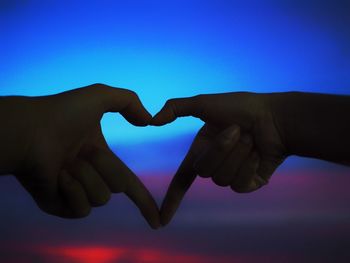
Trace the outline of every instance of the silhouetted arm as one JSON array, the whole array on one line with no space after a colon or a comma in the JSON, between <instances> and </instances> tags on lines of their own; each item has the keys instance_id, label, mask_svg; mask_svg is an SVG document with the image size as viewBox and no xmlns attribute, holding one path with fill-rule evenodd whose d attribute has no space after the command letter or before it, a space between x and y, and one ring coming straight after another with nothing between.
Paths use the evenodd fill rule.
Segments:
<instances>
[{"instance_id":1,"label":"silhouetted arm","mask_svg":"<svg viewBox=\"0 0 350 263\"><path fill-rule=\"evenodd\" d=\"M30 98L17 96L8 96L4 97L0 97L0 150L0 175L11 174L15 173L20 167L30 144L30 140L32 131L27 128L31 125L31 121L28 115L31 110Z\"/></svg>"},{"instance_id":2,"label":"silhouetted arm","mask_svg":"<svg viewBox=\"0 0 350 263\"><path fill-rule=\"evenodd\" d=\"M272 111L275 117L276 123L287 151L291 155L295 155L316 158L338 163L343 164L350 165L350 96L340 95L330 95L313 93L291 92L286 93L281 93L271 94L269 99Z\"/></svg>"}]
</instances>

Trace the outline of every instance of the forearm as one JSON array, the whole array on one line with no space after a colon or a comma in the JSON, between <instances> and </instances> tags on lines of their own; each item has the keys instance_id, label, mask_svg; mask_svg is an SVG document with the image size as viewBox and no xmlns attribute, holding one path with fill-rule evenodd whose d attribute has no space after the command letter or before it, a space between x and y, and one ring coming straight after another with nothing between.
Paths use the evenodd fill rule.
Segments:
<instances>
[{"instance_id":1,"label":"forearm","mask_svg":"<svg viewBox=\"0 0 350 263\"><path fill-rule=\"evenodd\" d=\"M0 175L11 174L19 170L25 156L26 150L30 143L29 139L32 132L32 121L29 116L31 111L31 106L26 97L0 97L0 121L1 125L0 132L0 145L1 149L0 154Z\"/></svg>"},{"instance_id":2,"label":"forearm","mask_svg":"<svg viewBox=\"0 0 350 263\"><path fill-rule=\"evenodd\" d=\"M269 101L270 101L271 108L275 121L286 147L288 154L316 158L344 164L350 165L350 96L320 94L312 93L289 92L287 93L281 93L271 94Z\"/></svg>"}]
</instances>

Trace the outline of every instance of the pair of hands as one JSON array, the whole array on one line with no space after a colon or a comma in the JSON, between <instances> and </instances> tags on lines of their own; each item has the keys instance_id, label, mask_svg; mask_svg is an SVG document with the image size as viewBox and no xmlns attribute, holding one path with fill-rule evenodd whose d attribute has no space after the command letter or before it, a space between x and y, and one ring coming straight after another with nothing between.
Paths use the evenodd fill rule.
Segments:
<instances>
[{"instance_id":1,"label":"pair of hands","mask_svg":"<svg viewBox=\"0 0 350 263\"><path fill-rule=\"evenodd\" d=\"M87 216L92 207L104 205L110 199L111 193L125 193L137 206L151 227L156 228L170 221L187 190L198 175L202 177L211 177L214 183L220 186L230 186L235 192L251 192L266 184L274 171L286 157L286 151L266 95L250 93L232 93L196 96L187 98L169 100L157 115L152 118L134 92L98 84L50 96L40 97L4 97L9 123L4 123L18 131L6 135L13 144L13 150L6 155L15 157L8 162L8 171L12 173L32 196L39 207L49 214L67 218L77 218ZM136 126L154 125L159 126L172 122L178 117L193 116L199 118L205 122L195 138L192 145L174 177L170 185L160 211L152 196L135 174L110 150L101 131L100 120L105 112L119 112L127 121Z\"/></svg>"}]
</instances>

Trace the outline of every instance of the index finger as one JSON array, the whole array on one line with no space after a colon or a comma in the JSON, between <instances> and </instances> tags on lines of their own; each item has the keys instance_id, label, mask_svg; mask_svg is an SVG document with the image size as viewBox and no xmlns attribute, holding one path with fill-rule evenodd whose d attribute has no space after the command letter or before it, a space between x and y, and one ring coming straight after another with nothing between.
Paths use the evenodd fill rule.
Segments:
<instances>
[{"instance_id":1,"label":"index finger","mask_svg":"<svg viewBox=\"0 0 350 263\"><path fill-rule=\"evenodd\" d=\"M197 173L194 168L194 164L198 157L204 150L208 148L215 133L214 128L206 124L201 129L198 133L193 142L188 152L177 171L170 184L168 190L161 207L160 216L161 224L164 225L168 224L170 222L186 193L194 181L197 175Z\"/></svg>"},{"instance_id":2,"label":"index finger","mask_svg":"<svg viewBox=\"0 0 350 263\"><path fill-rule=\"evenodd\" d=\"M158 207L154 199L151 194L138 177L130 171L128 185L125 193L133 202L139 209L141 213L147 221L152 228L156 229L160 227L160 223L159 212Z\"/></svg>"},{"instance_id":3,"label":"index finger","mask_svg":"<svg viewBox=\"0 0 350 263\"><path fill-rule=\"evenodd\" d=\"M160 126L173 122L176 118L181 117L189 116L200 117L201 113L202 113L201 109L201 105L198 101L200 96L195 96L193 97L182 98L172 99L168 100L160 111L155 115L151 121L151 125Z\"/></svg>"},{"instance_id":4,"label":"index finger","mask_svg":"<svg viewBox=\"0 0 350 263\"><path fill-rule=\"evenodd\" d=\"M168 224L171 220L180 204L184 196L196 178L197 174L193 167L194 161L195 161L195 157L193 153L189 152L184 159L172 180L170 184L160 210L160 221L163 226Z\"/></svg>"},{"instance_id":5,"label":"index finger","mask_svg":"<svg viewBox=\"0 0 350 263\"><path fill-rule=\"evenodd\" d=\"M136 175L111 151L97 149L89 159L90 162L98 172L99 172L110 188L112 192L124 192L133 202L138 208L149 224L153 228L158 228L160 224L159 221L159 211L156 202L150 193Z\"/></svg>"}]
</instances>

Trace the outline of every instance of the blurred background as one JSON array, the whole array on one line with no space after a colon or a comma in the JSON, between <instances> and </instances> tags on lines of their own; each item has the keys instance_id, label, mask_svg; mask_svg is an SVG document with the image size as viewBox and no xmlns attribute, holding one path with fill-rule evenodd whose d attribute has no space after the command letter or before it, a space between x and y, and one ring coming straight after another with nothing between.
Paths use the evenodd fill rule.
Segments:
<instances>
[{"instance_id":1,"label":"blurred background","mask_svg":"<svg viewBox=\"0 0 350 263\"><path fill-rule=\"evenodd\" d=\"M167 99L200 94L239 91L265 92L302 91L343 94L350 94L350 1L303 0L168 0L91 1L41 0L0 0L0 95L25 95L36 96L56 93L98 82L135 90L151 113L155 114ZM79 263L144 262L165 263L268 262L350 262L350 177L348 168L315 160L292 157L279 168L268 186L252 194L237 194L216 186L208 180L198 179L188 193L171 224L159 230L151 230L131 202L124 195L115 195L107 206L95 209L88 218L70 221L49 216L39 210L29 196L11 176L0 177L0 262L64 262ZM110 146L140 177L160 203L172 177L202 122L193 118L184 118L164 127L135 128L116 114L106 114L102 122L104 132Z\"/></svg>"}]
</instances>

